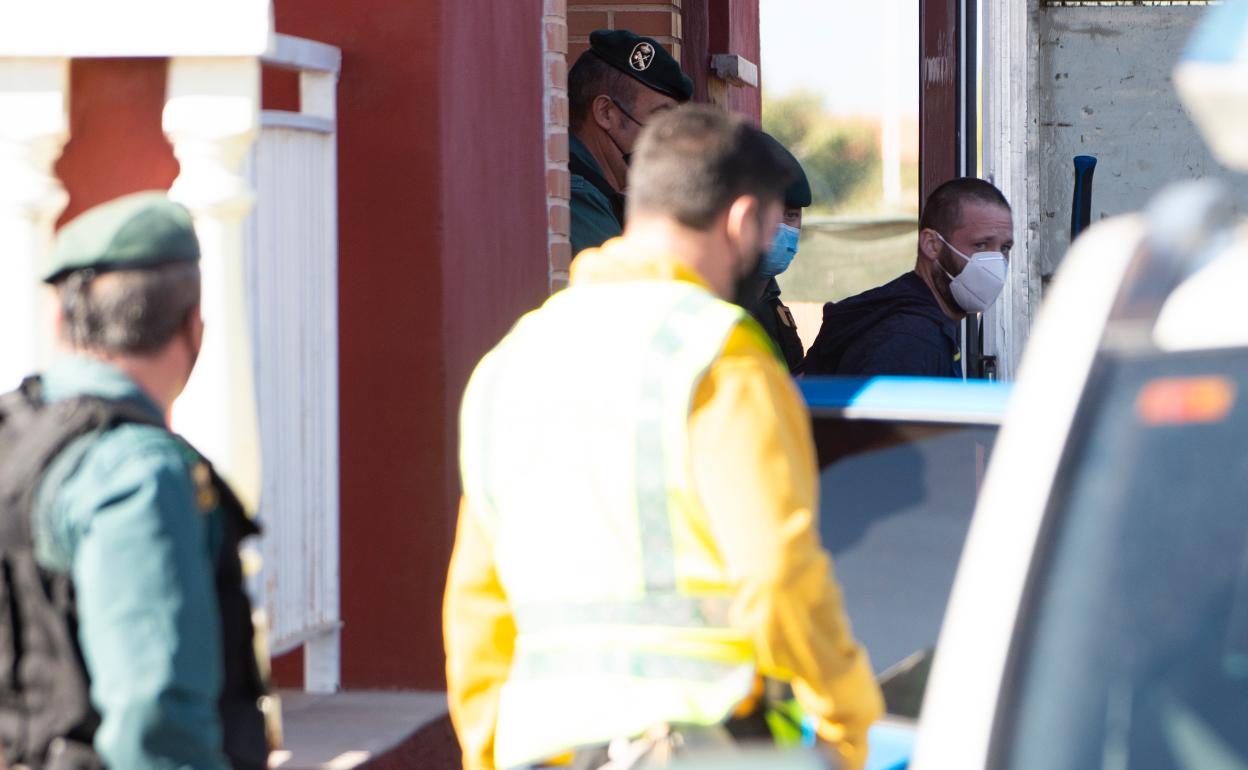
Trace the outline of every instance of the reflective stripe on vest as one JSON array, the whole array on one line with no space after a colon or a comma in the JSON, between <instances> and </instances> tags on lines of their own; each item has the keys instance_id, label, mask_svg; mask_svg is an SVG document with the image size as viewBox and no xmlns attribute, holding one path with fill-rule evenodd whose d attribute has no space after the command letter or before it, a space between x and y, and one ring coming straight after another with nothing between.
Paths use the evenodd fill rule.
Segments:
<instances>
[{"instance_id":1,"label":"reflective stripe on vest","mask_svg":"<svg viewBox=\"0 0 1248 770\"><path fill-rule=\"evenodd\" d=\"M706 519L695 494L688 451L688 416L693 393L736 325L746 322L744 312L695 285L674 280L576 286L554 295L541 309L528 315L479 366L466 393L461 418L461 463L465 492L493 541L499 578L513 608L518 633L512 667L501 697L495 745L498 766L507 767L547 757L567 748L639 733L661 721L701 724L720 722L749 691L754 673L752 644L727 623L731 592L726 576L717 573L718 555L705 557L689 543L692 521Z\"/></svg>"}]
</instances>

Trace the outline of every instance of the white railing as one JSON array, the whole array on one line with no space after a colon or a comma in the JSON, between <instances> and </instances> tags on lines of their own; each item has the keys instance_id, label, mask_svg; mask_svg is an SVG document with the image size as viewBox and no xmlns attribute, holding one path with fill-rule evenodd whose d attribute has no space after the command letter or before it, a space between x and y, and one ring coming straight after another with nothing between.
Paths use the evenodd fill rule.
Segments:
<instances>
[{"instance_id":1,"label":"white railing","mask_svg":"<svg viewBox=\"0 0 1248 770\"><path fill-rule=\"evenodd\" d=\"M336 88L341 59L339 48L278 34L272 50L262 58L265 64L300 72L300 112L262 111L260 136L247 167L258 203L248 223L247 273L263 466L260 520L264 528L262 593L270 623L270 645L275 656L305 644L305 688L316 693L337 690L340 670L339 531Z\"/></svg>"}]
</instances>

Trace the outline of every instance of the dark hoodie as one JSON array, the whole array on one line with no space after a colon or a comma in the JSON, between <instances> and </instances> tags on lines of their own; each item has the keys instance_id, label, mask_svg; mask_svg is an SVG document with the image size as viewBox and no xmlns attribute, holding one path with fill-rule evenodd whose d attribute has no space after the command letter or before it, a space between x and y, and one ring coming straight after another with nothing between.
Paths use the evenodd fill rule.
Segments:
<instances>
[{"instance_id":1,"label":"dark hoodie","mask_svg":"<svg viewBox=\"0 0 1248 770\"><path fill-rule=\"evenodd\" d=\"M944 314L929 288L915 272L911 271L884 285L838 302L825 304L821 329L805 358L803 372L807 375L873 376L878 375L961 376L957 324Z\"/></svg>"}]
</instances>

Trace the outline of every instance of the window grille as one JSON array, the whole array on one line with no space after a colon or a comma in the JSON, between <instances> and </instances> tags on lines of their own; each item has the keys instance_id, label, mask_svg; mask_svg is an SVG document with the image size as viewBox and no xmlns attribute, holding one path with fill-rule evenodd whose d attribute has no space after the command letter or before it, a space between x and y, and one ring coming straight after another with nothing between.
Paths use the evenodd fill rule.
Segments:
<instances>
[{"instance_id":1,"label":"window grille","mask_svg":"<svg viewBox=\"0 0 1248 770\"><path fill-rule=\"evenodd\" d=\"M1223 0L1043 0L1043 7L1089 7L1122 6L1150 7L1163 6L1199 6L1220 5Z\"/></svg>"}]
</instances>

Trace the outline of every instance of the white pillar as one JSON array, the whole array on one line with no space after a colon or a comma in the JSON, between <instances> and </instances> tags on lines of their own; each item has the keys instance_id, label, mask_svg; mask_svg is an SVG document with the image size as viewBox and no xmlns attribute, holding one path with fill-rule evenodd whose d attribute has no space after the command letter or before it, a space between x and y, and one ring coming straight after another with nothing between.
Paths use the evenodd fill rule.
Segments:
<instances>
[{"instance_id":1,"label":"white pillar","mask_svg":"<svg viewBox=\"0 0 1248 770\"><path fill-rule=\"evenodd\" d=\"M256 509L260 487L260 449L247 318L244 266L244 220L254 201L241 167L257 133L259 122L259 60L253 57L221 58L172 58L162 123L182 169L170 190L170 197L186 205L194 217L202 251L204 339L199 360L186 389L174 406L173 425L213 462L251 512Z\"/></svg>"},{"instance_id":2,"label":"white pillar","mask_svg":"<svg viewBox=\"0 0 1248 770\"><path fill-rule=\"evenodd\" d=\"M69 135L66 108L69 77L68 59L58 58L29 59L0 59L0 331L0 392L15 388L21 377L41 367L50 353L52 335L45 316L40 311L39 271L52 242L53 224L68 202L67 194L52 169Z\"/></svg>"},{"instance_id":3,"label":"white pillar","mask_svg":"<svg viewBox=\"0 0 1248 770\"><path fill-rule=\"evenodd\" d=\"M983 3L984 50L983 159L985 175L1004 193L1013 210L1015 240L1007 282L999 300L984 315L984 354L996 356L1000 379L1013 379L1028 337L1033 316L1041 295L1039 250L1033 248L1038 231L1034 201L1038 200L1039 183L1038 156L1038 128L1034 120L1035 83L1039 46L1031 20L1038 9L1038 0L1004 0Z\"/></svg>"}]
</instances>

